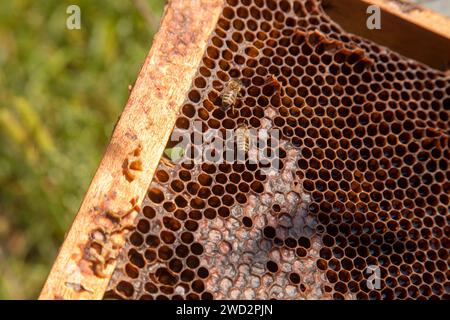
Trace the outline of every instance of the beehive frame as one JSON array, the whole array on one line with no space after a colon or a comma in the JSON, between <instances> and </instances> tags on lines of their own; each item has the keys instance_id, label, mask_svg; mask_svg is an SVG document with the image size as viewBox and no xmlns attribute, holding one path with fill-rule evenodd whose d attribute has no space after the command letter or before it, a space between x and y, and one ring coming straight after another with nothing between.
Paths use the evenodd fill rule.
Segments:
<instances>
[{"instance_id":1,"label":"beehive frame","mask_svg":"<svg viewBox=\"0 0 450 320\"><path fill-rule=\"evenodd\" d=\"M66 238L40 297L42 299L100 299L104 294L115 266L115 262L109 263L100 276L93 271L89 262L83 260L85 247L95 229L112 224L107 214L127 214L126 220L131 221L135 218L140 205L145 197L147 190L181 108L206 48L208 40L216 25L225 3L221 1L188 1L174 0L168 3L162 24L134 87L127 105L115 129L113 137L69 233ZM365 2L378 4L392 12L415 22L422 19L404 13L377 0ZM427 13L428 20L432 17L441 22L439 28L432 24L434 29L448 34L448 20ZM123 234L119 234L116 241L119 247L124 240Z\"/></svg>"}]
</instances>

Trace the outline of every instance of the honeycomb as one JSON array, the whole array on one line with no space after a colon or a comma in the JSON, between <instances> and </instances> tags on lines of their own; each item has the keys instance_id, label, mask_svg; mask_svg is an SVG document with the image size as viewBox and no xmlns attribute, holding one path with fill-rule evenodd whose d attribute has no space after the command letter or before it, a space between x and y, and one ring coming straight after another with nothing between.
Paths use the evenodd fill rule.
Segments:
<instances>
[{"instance_id":1,"label":"honeycomb","mask_svg":"<svg viewBox=\"0 0 450 320\"><path fill-rule=\"evenodd\" d=\"M249 163L180 163L160 162L134 226L120 255L105 298L138 299L450 299L448 259L450 245L449 208L450 149L449 140L450 78L444 74L357 36L345 32L325 14L319 1L227 0L176 123L176 129L189 129L194 122L201 122L201 129L236 129L241 122L254 129L276 129L280 131L278 172L265 171L262 165ZM234 77L243 82L242 98L237 99L235 111L222 109L217 101L222 87ZM374 274L378 283L373 285Z\"/></svg>"}]
</instances>

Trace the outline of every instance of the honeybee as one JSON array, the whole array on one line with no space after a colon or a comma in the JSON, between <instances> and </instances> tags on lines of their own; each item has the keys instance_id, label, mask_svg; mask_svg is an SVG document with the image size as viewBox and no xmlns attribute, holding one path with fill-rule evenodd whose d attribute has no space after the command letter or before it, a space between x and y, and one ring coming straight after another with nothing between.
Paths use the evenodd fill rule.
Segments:
<instances>
[{"instance_id":1,"label":"honeybee","mask_svg":"<svg viewBox=\"0 0 450 320\"><path fill-rule=\"evenodd\" d=\"M240 92L243 87L242 81L239 79L231 79L226 85L222 91L220 95L222 102L222 109L225 111L229 109L231 107L232 109L233 114L235 112L234 107L236 103L237 98L242 98L242 94Z\"/></svg>"},{"instance_id":2,"label":"honeybee","mask_svg":"<svg viewBox=\"0 0 450 320\"><path fill-rule=\"evenodd\" d=\"M239 156L239 153L244 155L244 158L247 153L248 153L250 144L250 131L246 125L244 124L240 124L237 128L235 132L236 138L236 142L238 154Z\"/></svg>"}]
</instances>

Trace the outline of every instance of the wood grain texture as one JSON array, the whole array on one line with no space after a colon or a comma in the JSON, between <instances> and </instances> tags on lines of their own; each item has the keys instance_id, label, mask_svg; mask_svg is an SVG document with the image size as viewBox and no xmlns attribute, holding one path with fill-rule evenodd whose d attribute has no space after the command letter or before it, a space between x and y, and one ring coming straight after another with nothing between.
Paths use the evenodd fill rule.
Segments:
<instances>
[{"instance_id":1,"label":"wood grain texture","mask_svg":"<svg viewBox=\"0 0 450 320\"><path fill-rule=\"evenodd\" d=\"M129 202L136 198L140 204L145 196L153 175L173 128L179 109L185 98L205 49L209 37L215 26L223 5L223 0L172 0L166 7L160 30L155 37L150 51L140 72L127 104L115 128L112 138L80 208L61 248L39 298L44 299L101 299L103 295L115 266L115 261L110 262L104 272L104 278L94 274L91 263L86 260L86 246L89 241L91 232L98 228L110 228L113 222L105 217L105 212L124 212L133 207ZM144 165L142 171L133 171L131 179L124 175L123 166L127 163L127 159L138 160ZM136 211L126 217L129 223L135 217ZM123 241L125 234L121 233L115 243Z\"/></svg>"},{"instance_id":2,"label":"wood grain texture","mask_svg":"<svg viewBox=\"0 0 450 320\"><path fill-rule=\"evenodd\" d=\"M323 0L323 8L333 21L340 25L344 30L370 40L380 45L385 46L392 50L436 69L445 71L450 68L450 19L416 5L399 0ZM365 12L369 5L377 5L381 10L381 29L369 30L366 25L366 21L369 15Z\"/></svg>"},{"instance_id":3,"label":"wood grain texture","mask_svg":"<svg viewBox=\"0 0 450 320\"><path fill-rule=\"evenodd\" d=\"M363 2L376 5L382 9L401 17L403 19L413 23L425 29L427 29L450 40L450 19L439 14L433 11L407 1L401 0L363 0Z\"/></svg>"}]
</instances>

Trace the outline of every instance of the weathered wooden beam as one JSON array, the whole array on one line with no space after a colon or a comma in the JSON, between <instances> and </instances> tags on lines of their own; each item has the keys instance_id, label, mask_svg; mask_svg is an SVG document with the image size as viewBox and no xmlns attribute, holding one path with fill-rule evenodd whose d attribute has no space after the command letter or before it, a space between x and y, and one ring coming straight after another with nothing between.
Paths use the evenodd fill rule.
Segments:
<instances>
[{"instance_id":1,"label":"weathered wooden beam","mask_svg":"<svg viewBox=\"0 0 450 320\"><path fill-rule=\"evenodd\" d=\"M448 52L450 52L450 19L430 10L404 0L323 0L323 7L332 20L339 24L344 30L373 41L403 55L428 65L436 69L445 70L450 69L450 58ZM381 10L381 29L368 29L365 22L369 16L366 11L370 5L377 5Z\"/></svg>"},{"instance_id":2,"label":"weathered wooden beam","mask_svg":"<svg viewBox=\"0 0 450 320\"><path fill-rule=\"evenodd\" d=\"M223 5L223 0L172 0L167 5L160 29L154 39L152 47L140 72L127 104L116 126L110 143L73 223L60 250L39 299L101 299L103 295L115 266L114 258L108 263L100 276L93 271L93 263L87 260L87 246L94 230L99 229L110 231L118 224L107 215L131 213L125 218L130 222L135 215L133 207L139 204L145 196L153 175L175 123L177 113L182 104L206 47L207 41L216 24ZM119 246L124 240L124 233L117 233L115 239L107 239Z\"/></svg>"}]
</instances>

